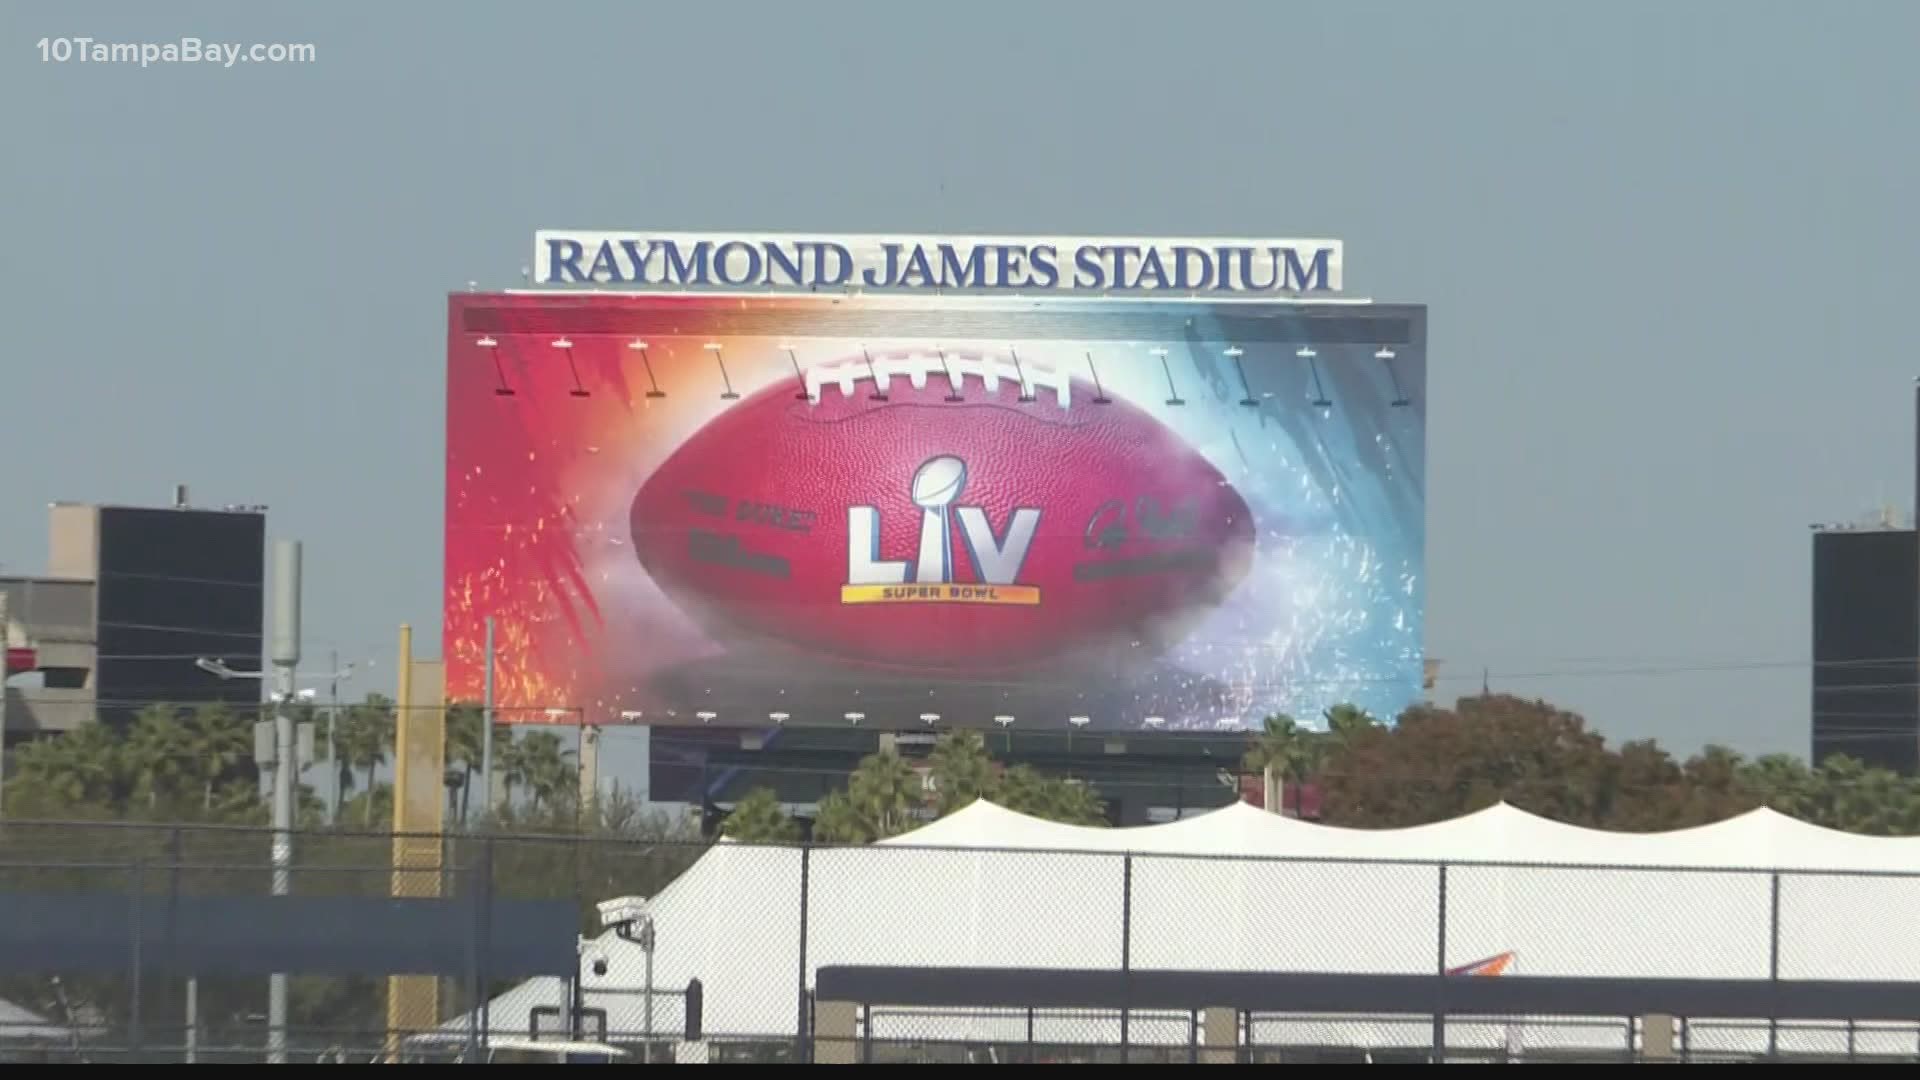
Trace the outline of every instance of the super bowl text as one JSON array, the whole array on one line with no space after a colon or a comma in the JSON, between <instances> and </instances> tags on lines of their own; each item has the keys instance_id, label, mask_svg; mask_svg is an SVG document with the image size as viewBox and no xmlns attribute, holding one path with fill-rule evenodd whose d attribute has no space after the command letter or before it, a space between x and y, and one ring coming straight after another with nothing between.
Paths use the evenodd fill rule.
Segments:
<instances>
[{"instance_id":1,"label":"super bowl text","mask_svg":"<svg viewBox=\"0 0 1920 1080\"><path fill-rule=\"evenodd\" d=\"M984 508L952 505L966 487L967 467L959 457L938 456L925 461L914 474L911 487L912 501L922 510L919 546L911 580L915 585L946 587L891 588L908 583L909 564L906 560L890 561L880 559L881 520L877 506L854 506L848 508L848 577L842 591L842 603L935 602L990 603L1032 605L1040 602L1039 588L1015 584L1039 525L1041 510L1020 507L1011 514L1004 537L995 535ZM952 527L954 517L959 523L973 570L986 589L953 585L955 574Z\"/></svg>"}]
</instances>

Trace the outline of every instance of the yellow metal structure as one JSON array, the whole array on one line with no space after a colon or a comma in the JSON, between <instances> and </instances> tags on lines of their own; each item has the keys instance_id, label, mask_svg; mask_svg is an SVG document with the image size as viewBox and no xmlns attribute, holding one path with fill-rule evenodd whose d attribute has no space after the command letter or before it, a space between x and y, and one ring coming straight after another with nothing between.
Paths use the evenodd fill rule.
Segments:
<instances>
[{"instance_id":1,"label":"yellow metal structure","mask_svg":"<svg viewBox=\"0 0 1920 1080\"><path fill-rule=\"evenodd\" d=\"M440 897L442 890L444 842L445 707L444 668L440 660L416 660L412 655L411 628L401 626L394 749L392 895L397 898ZM398 1053L400 1040L410 1034L428 1031L440 1023L439 978L434 975L398 975L389 977L387 1020L390 1054Z\"/></svg>"}]
</instances>

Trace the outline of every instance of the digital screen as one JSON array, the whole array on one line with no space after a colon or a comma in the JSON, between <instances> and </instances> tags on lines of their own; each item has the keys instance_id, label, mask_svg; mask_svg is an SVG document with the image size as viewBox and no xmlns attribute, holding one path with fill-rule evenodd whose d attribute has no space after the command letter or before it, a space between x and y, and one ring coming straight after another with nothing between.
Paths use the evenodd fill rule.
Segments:
<instances>
[{"instance_id":1,"label":"digital screen","mask_svg":"<svg viewBox=\"0 0 1920 1080\"><path fill-rule=\"evenodd\" d=\"M263 514L169 509L105 507L99 511L97 606L99 659L95 690L106 714L123 719L144 703L225 701L238 706L257 706L261 696L257 681L216 679L194 665L194 658L219 659L240 670L258 670L262 664L262 636L265 571L265 519Z\"/></svg>"},{"instance_id":2,"label":"digital screen","mask_svg":"<svg viewBox=\"0 0 1920 1080\"><path fill-rule=\"evenodd\" d=\"M1911 774L1920 760L1920 651L1920 541L1913 530L1839 530L1814 533L1813 588L1812 752L1815 763L1843 754L1874 766Z\"/></svg>"},{"instance_id":3,"label":"digital screen","mask_svg":"<svg viewBox=\"0 0 1920 1080\"><path fill-rule=\"evenodd\" d=\"M445 646L451 695L477 698L485 676L485 619L495 619L496 699L506 720L769 727L776 724L1194 730L1249 728L1276 711L1308 720L1342 702L1391 718L1420 694L1424 595L1424 310L1417 307L1236 301L1127 301L888 296L454 295L449 327Z\"/></svg>"}]
</instances>

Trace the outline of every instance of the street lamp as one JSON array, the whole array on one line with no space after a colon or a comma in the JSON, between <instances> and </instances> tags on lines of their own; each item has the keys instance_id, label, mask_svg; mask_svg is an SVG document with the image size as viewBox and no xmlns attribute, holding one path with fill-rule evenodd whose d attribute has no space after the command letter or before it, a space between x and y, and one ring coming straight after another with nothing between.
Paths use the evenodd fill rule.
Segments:
<instances>
[{"instance_id":1,"label":"street lamp","mask_svg":"<svg viewBox=\"0 0 1920 1080\"><path fill-rule=\"evenodd\" d=\"M353 677L357 665L351 662L327 674L296 676L296 681L330 684L329 707L327 717L326 742L329 761L333 763L329 771L328 824L337 820L342 791L339 784L337 758L338 684ZM202 657L194 661L196 667L224 681L238 679L265 680L270 673L263 671L243 671L232 668L223 660ZM286 700L312 704L318 701L318 687L294 688ZM268 692L268 700L278 704L286 691L276 689Z\"/></svg>"},{"instance_id":2,"label":"street lamp","mask_svg":"<svg viewBox=\"0 0 1920 1080\"><path fill-rule=\"evenodd\" d=\"M300 657L301 606L301 544L295 540L277 540L273 546L271 583L274 594L269 657L275 682L271 696L274 706L272 836L272 896L286 896L290 891L290 873L293 851L294 785L295 757L293 719L286 706L296 695L295 671ZM284 972L270 974L268 1014L268 1062L286 1064L287 981ZM225 681L237 678L266 679L267 671L238 672L219 659L197 658L195 666Z\"/></svg>"}]
</instances>

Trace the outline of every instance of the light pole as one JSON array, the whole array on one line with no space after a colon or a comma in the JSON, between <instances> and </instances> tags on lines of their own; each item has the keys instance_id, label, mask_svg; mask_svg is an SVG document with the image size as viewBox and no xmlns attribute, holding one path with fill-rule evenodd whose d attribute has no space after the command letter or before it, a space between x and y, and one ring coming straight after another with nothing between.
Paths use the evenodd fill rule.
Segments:
<instances>
[{"instance_id":1,"label":"light pole","mask_svg":"<svg viewBox=\"0 0 1920 1080\"><path fill-rule=\"evenodd\" d=\"M357 665L350 662L343 669L339 664L337 650L330 653L331 670L328 675L320 677L329 683L329 706L326 737L330 776L328 784L329 793L327 822L336 825L343 793L340 781L341 767L338 757L339 683L352 679Z\"/></svg>"},{"instance_id":2,"label":"light pole","mask_svg":"<svg viewBox=\"0 0 1920 1080\"><path fill-rule=\"evenodd\" d=\"M289 895L292 856L295 776L294 728L289 706L296 692L295 675L300 649L301 549L298 541L280 540L275 543L273 564L275 603L270 659L276 674L274 700L274 775L272 863L272 895L279 897ZM286 1064L287 975L277 972L270 977L268 1056L270 1064Z\"/></svg>"},{"instance_id":3,"label":"light pole","mask_svg":"<svg viewBox=\"0 0 1920 1080\"><path fill-rule=\"evenodd\" d=\"M271 694L273 709L272 889L272 896L288 896L293 849L292 836L296 762L293 718L288 708L297 695L295 674L300 652L301 551L299 541L278 540L273 547L272 582L274 597L270 655L274 684ZM284 972L270 975L267 1044L269 1064L286 1064L287 981ZM244 678L265 679L269 672L242 672L229 668L223 661L200 658L195 665L222 679Z\"/></svg>"}]
</instances>

